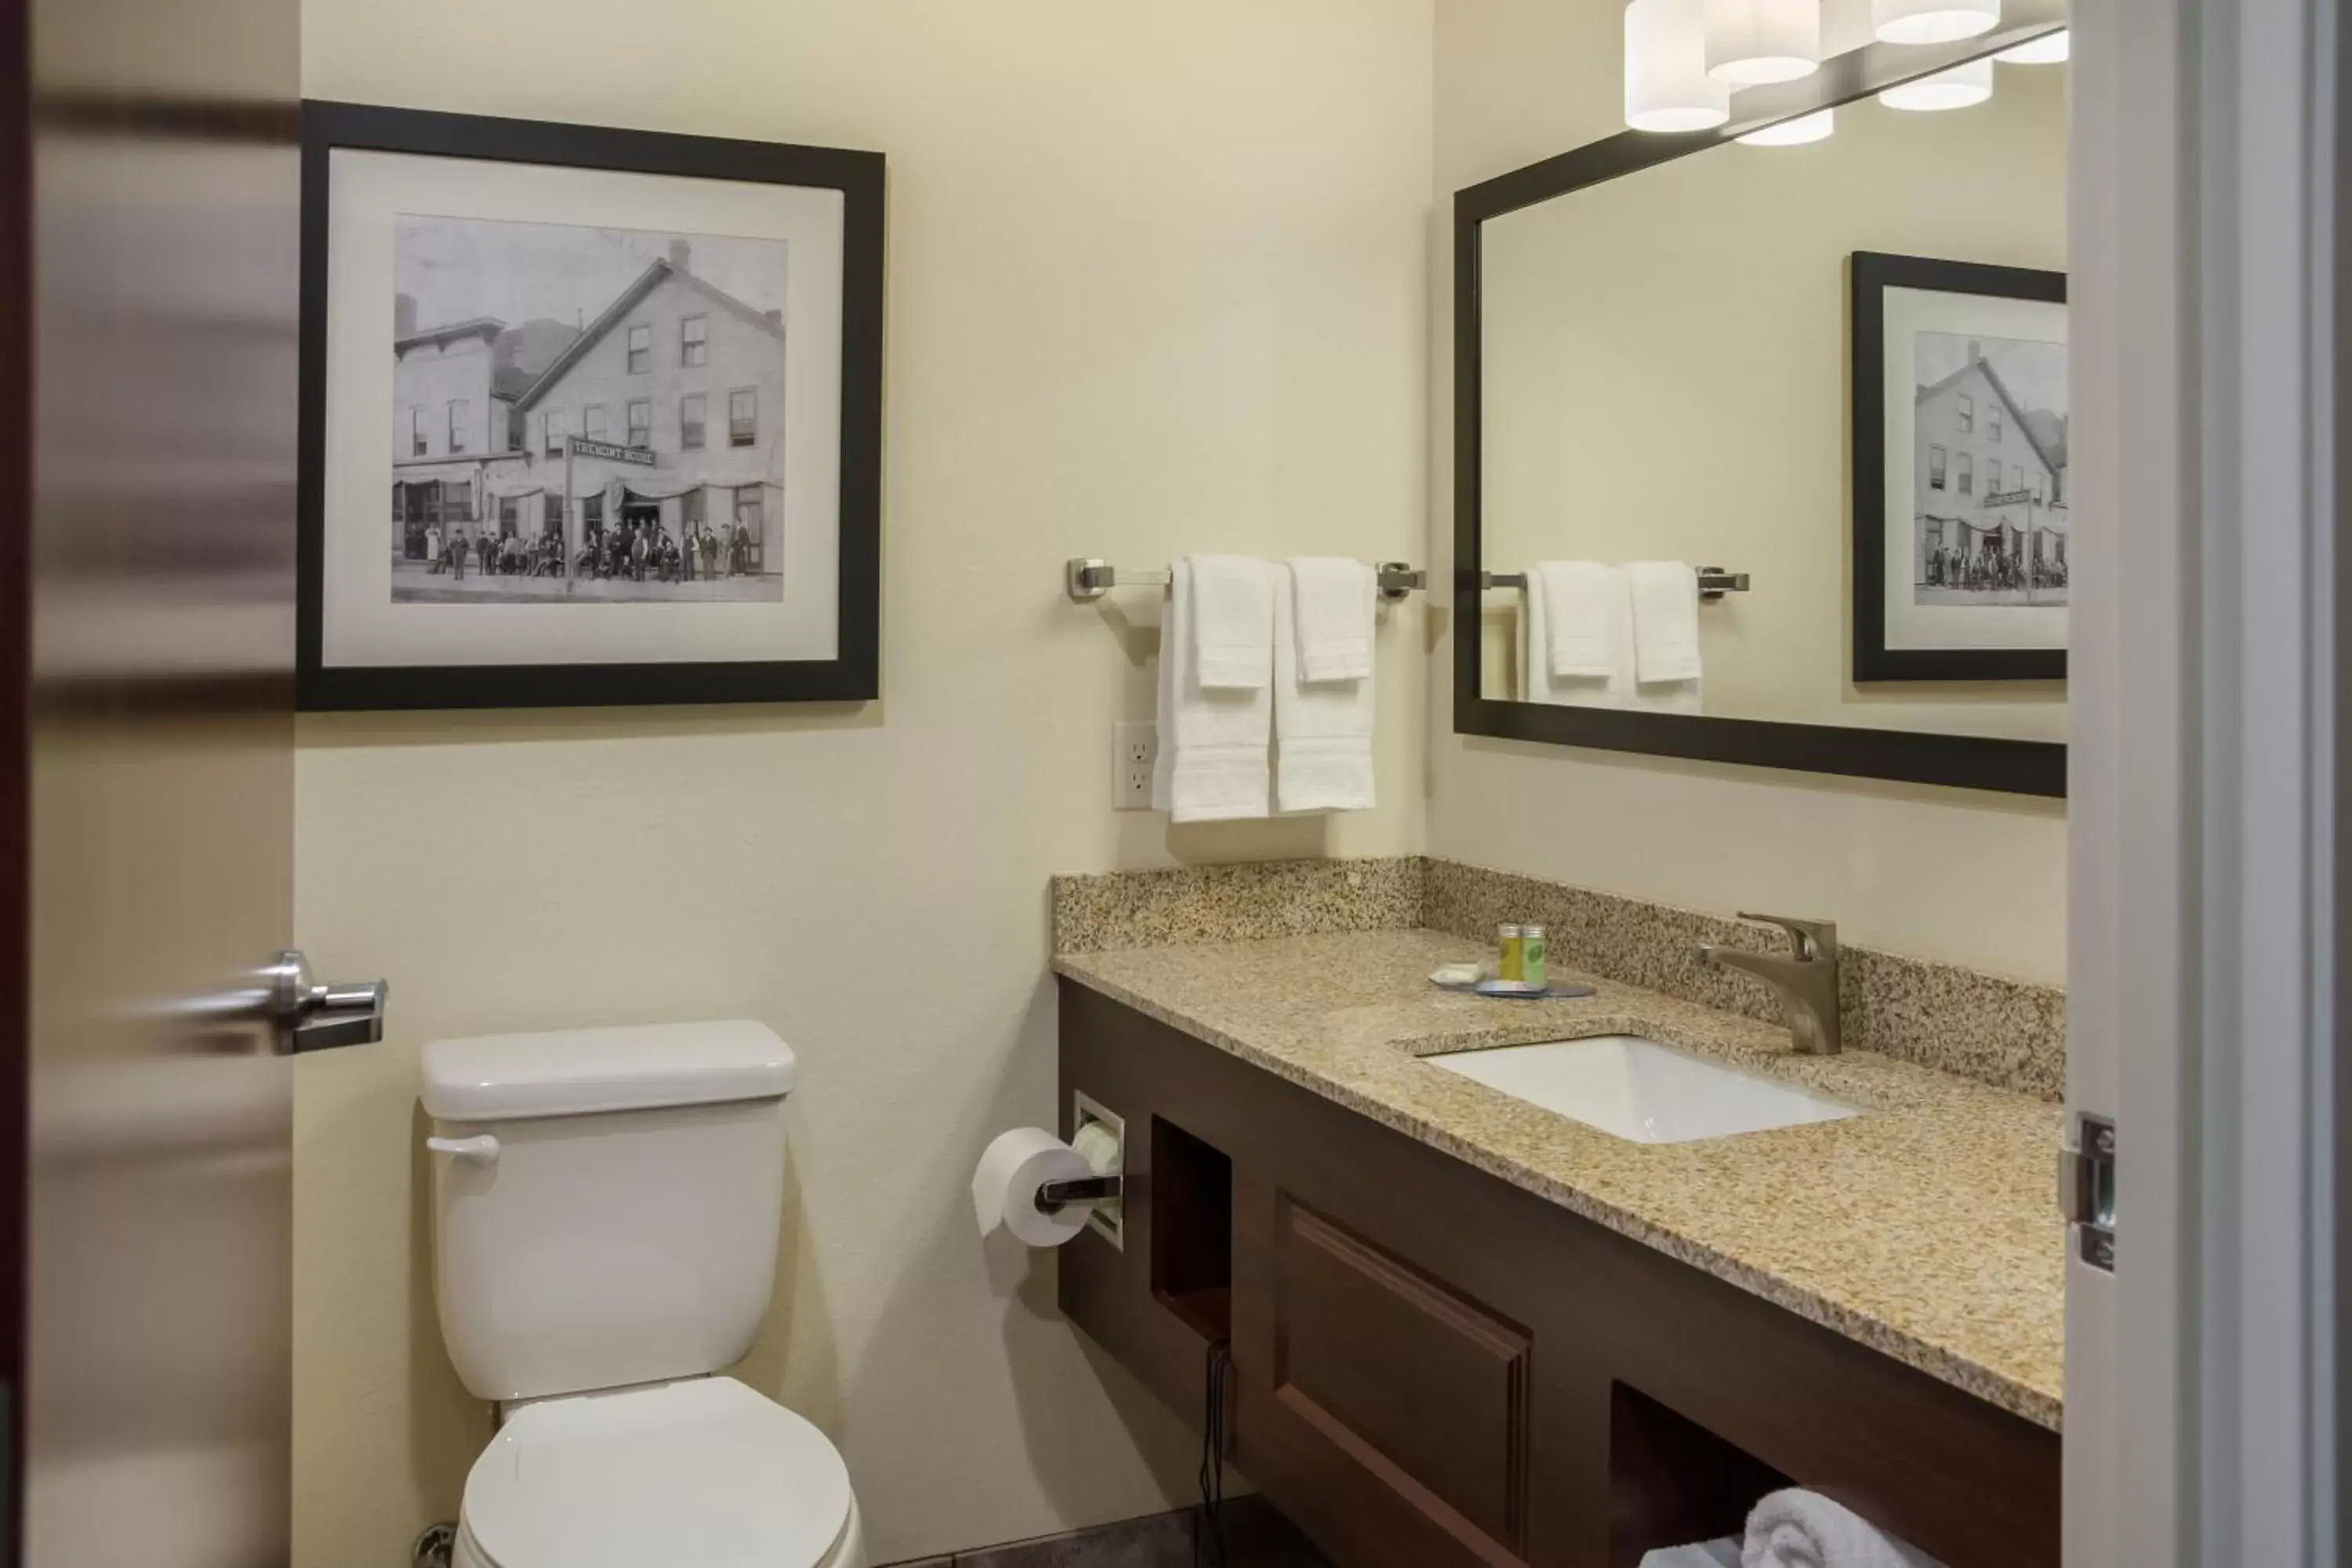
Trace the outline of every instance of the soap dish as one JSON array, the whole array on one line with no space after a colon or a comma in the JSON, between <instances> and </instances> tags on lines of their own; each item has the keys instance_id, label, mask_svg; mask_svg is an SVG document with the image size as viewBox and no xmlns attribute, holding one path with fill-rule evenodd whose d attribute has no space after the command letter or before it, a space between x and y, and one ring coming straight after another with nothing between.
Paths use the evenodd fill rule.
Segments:
<instances>
[{"instance_id":1,"label":"soap dish","mask_svg":"<svg viewBox=\"0 0 2352 1568\"><path fill-rule=\"evenodd\" d=\"M1458 962L1441 964L1430 973L1428 978L1433 984L1450 989L1468 990L1480 983L1484 973L1482 967L1475 962Z\"/></svg>"},{"instance_id":2,"label":"soap dish","mask_svg":"<svg viewBox=\"0 0 2352 1568\"><path fill-rule=\"evenodd\" d=\"M1481 979L1472 988L1476 994L1489 998L1519 1000L1564 999L1593 996L1596 993L1594 986L1580 984L1537 984L1525 982L1496 979Z\"/></svg>"}]
</instances>

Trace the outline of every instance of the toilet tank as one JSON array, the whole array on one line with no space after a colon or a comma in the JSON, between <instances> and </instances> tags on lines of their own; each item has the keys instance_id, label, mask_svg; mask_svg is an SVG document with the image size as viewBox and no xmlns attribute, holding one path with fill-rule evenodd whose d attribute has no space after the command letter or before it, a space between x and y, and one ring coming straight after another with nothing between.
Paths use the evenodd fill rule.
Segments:
<instances>
[{"instance_id":1,"label":"toilet tank","mask_svg":"<svg viewBox=\"0 0 2352 1568\"><path fill-rule=\"evenodd\" d=\"M436 1297L443 1338L461 1380L479 1398L509 1400L596 1390L713 1372L741 1359L771 1299L782 1214L784 1143L782 1107L794 1079L792 1050L758 1022L728 1021L449 1039L425 1047L423 1103L433 1122L432 1151Z\"/></svg>"}]
</instances>

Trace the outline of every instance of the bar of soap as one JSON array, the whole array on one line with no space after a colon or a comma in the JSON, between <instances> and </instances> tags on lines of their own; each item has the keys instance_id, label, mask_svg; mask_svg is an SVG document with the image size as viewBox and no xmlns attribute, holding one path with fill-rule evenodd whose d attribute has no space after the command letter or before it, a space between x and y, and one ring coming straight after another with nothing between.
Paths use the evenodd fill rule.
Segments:
<instances>
[{"instance_id":1,"label":"bar of soap","mask_svg":"<svg viewBox=\"0 0 2352 1568\"><path fill-rule=\"evenodd\" d=\"M1482 971L1479 963L1464 962L1441 964L1430 973L1429 980L1439 986L1459 988L1475 985L1481 978Z\"/></svg>"}]
</instances>

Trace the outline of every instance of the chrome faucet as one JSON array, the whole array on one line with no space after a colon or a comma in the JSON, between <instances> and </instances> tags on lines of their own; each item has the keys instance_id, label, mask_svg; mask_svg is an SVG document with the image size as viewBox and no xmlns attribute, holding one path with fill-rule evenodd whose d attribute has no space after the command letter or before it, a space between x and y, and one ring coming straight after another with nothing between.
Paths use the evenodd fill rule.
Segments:
<instances>
[{"instance_id":1,"label":"chrome faucet","mask_svg":"<svg viewBox=\"0 0 2352 1568\"><path fill-rule=\"evenodd\" d=\"M1787 957L1708 943L1698 944L1694 954L1703 965L1744 971L1766 982L1780 997L1797 1052L1827 1056L1840 1052L1839 950L1835 922L1741 912L1739 919L1776 924L1791 933L1795 955Z\"/></svg>"}]
</instances>

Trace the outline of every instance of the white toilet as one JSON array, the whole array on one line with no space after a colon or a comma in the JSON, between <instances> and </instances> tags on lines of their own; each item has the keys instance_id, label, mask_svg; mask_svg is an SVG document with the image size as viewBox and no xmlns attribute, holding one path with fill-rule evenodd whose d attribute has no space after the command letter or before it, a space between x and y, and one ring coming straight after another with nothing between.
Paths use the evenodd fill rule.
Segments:
<instances>
[{"instance_id":1,"label":"white toilet","mask_svg":"<svg viewBox=\"0 0 2352 1568\"><path fill-rule=\"evenodd\" d=\"M715 1375L747 1352L770 1300L778 1243L784 1160L783 1100L793 1085L794 1056L769 1029L751 1021L449 1039L425 1047L423 1105L432 1118L438 1317L453 1363L473 1394L499 1403L504 1422L467 1481L453 1563L468 1568L866 1568L858 1514L842 1458L814 1426L734 1379Z\"/></svg>"}]
</instances>

